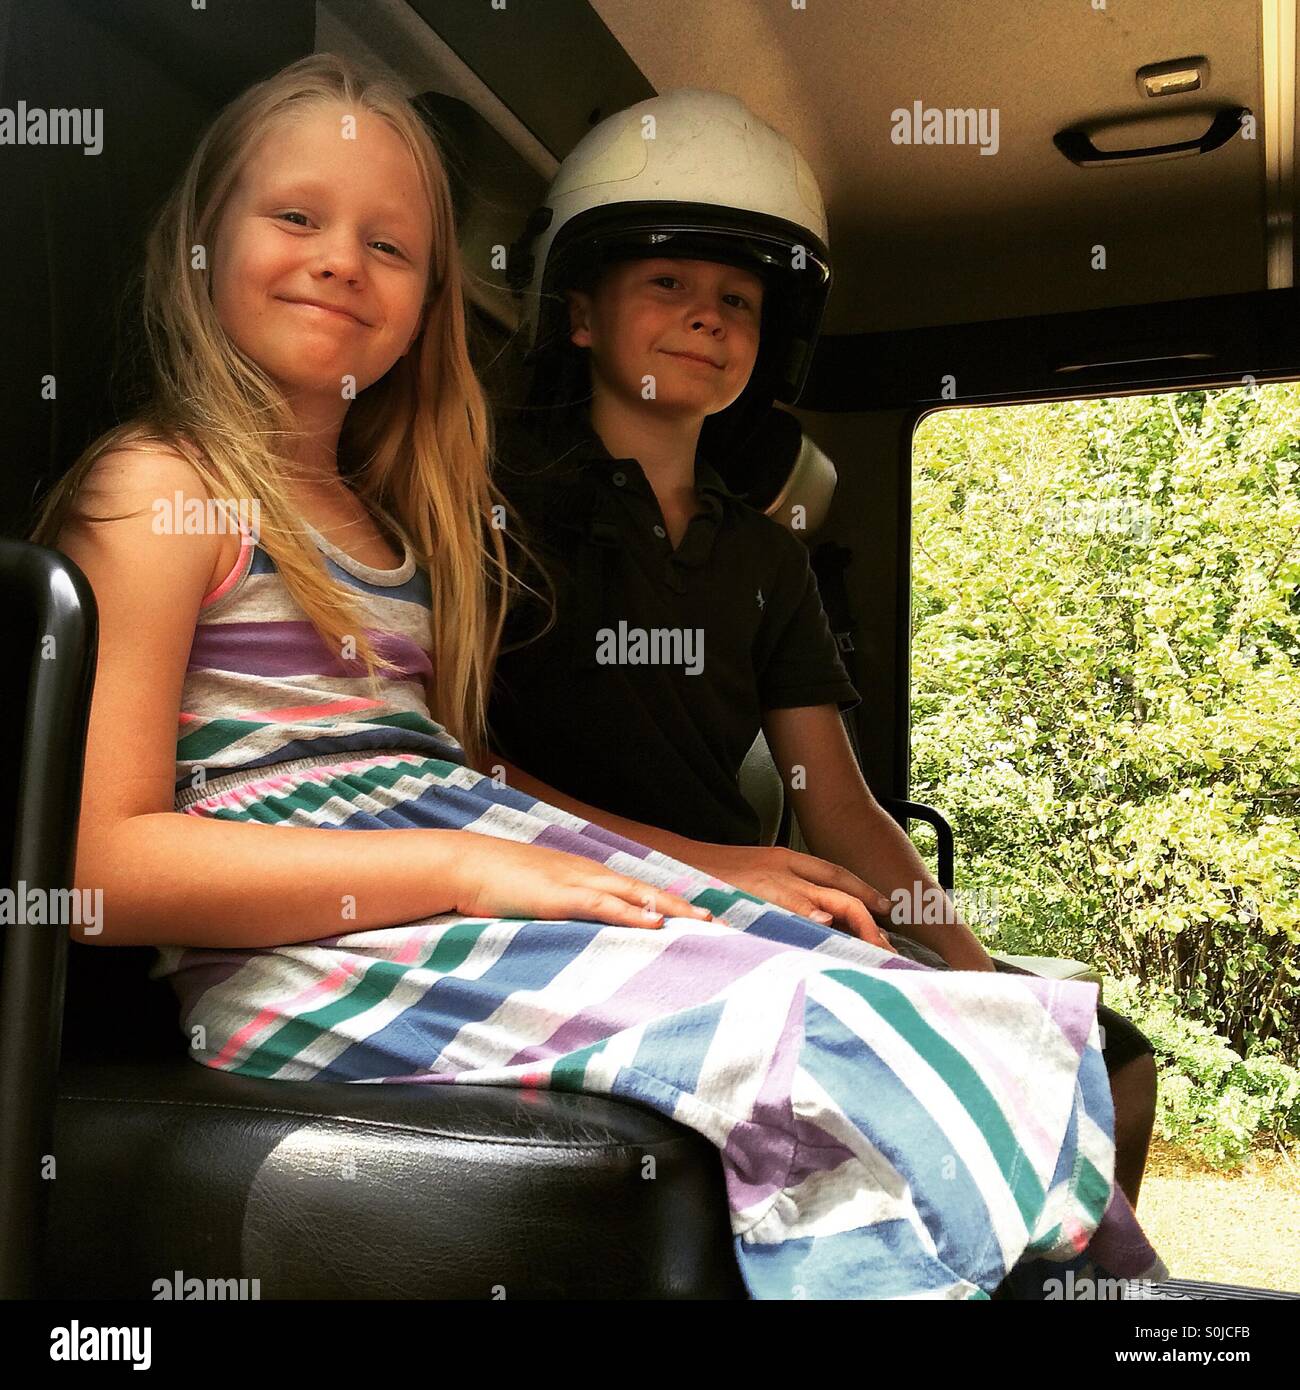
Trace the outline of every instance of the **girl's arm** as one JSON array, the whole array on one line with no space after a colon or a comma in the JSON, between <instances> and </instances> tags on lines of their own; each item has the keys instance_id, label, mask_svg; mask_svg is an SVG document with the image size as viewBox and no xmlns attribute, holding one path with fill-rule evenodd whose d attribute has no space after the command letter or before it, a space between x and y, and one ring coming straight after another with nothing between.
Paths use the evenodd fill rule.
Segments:
<instances>
[{"instance_id":1,"label":"girl's arm","mask_svg":"<svg viewBox=\"0 0 1300 1390\"><path fill-rule=\"evenodd\" d=\"M244 948L284 945L425 918L454 909L460 889L465 831L411 829L360 832L218 821L169 811L133 816L104 833L79 839L74 885L83 890L102 889L102 916L95 934L75 929L72 938L99 945L162 944Z\"/></svg>"},{"instance_id":2,"label":"girl's arm","mask_svg":"<svg viewBox=\"0 0 1300 1390\"><path fill-rule=\"evenodd\" d=\"M914 939L937 952L954 968L993 970L992 960L974 935L951 907L945 923L916 921L913 906L942 893L907 835L875 800L862 777L835 705L769 710L764 717L765 734L792 801L803 836L813 854L850 870L899 905L890 917ZM790 770L801 765L806 771L795 786Z\"/></svg>"}]
</instances>

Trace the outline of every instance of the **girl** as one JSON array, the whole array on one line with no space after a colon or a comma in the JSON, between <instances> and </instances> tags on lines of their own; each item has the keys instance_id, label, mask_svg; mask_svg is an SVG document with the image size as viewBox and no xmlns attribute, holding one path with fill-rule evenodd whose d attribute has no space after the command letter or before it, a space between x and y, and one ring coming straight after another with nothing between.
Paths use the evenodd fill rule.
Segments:
<instances>
[{"instance_id":1,"label":"girl","mask_svg":"<svg viewBox=\"0 0 1300 1390\"><path fill-rule=\"evenodd\" d=\"M151 232L143 289L154 385L139 417L95 442L48 501L32 538L64 548L93 583L101 617L100 661L90 720L75 885L104 889L103 944L153 944L178 991L194 1059L208 1066L261 1077L558 1087L637 1100L703 1133L721 1149L739 1265L754 1297L987 1297L1014 1269L1028 1291L1093 1261L1117 1275L1164 1272L1112 1182L1111 1118L1091 987L926 970L885 949L795 916L619 834L481 775L483 705L510 585L493 519L486 413L466 356L462 282L445 176L432 139L399 93L319 54L254 87L218 116ZM193 528L191 504L210 515L229 504L239 524Z\"/></svg>"}]
</instances>

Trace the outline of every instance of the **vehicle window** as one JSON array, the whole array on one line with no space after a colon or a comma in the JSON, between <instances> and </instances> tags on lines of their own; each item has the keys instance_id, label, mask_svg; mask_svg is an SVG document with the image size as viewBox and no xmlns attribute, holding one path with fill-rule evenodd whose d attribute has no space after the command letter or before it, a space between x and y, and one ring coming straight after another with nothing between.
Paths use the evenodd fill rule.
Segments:
<instances>
[{"instance_id":1,"label":"vehicle window","mask_svg":"<svg viewBox=\"0 0 1300 1390\"><path fill-rule=\"evenodd\" d=\"M995 928L1000 951L1082 958L1170 1003L1180 1017L1204 1024L1239 1054L1300 1062L1300 560L1300 384L1255 385L1240 388L991 408L945 410L923 419L914 438L912 547L911 786L914 797L938 805L957 830L957 882L972 916Z\"/></svg>"}]
</instances>

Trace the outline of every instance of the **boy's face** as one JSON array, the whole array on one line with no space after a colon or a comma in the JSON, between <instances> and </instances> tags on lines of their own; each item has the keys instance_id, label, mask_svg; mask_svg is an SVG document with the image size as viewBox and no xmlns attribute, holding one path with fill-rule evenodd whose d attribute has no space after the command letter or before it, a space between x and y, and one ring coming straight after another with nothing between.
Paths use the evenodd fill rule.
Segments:
<instances>
[{"instance_id":1,"label":"boy's face","mask_svg":"<svg viewBox=\"0 0 1300 1390\"><path fill-rule=\"evenodd\" d=\"M343 107L315 110L268 133L242 172L215 235L212 286L217 315L230 338L293 398L317 394L339 400L344 376L354 378L358 391L378 380L411 345L420 328L432 245L431 219L416 164L396 133L379 116L356 112L355 138L344 138ZM348 311L334 314L302 304L309 298Z\"/></svg>"},{"instance_id":2,"label":"boy's face","mask_svg":"<svg viewBox=\"0 0 1300 1390\"><path fill-rule=\"evenodd\" d=\"M713 261L657 258L622 262L607 270L593 293L569 291L571 340L576 346L590 348L594 390L607 389L627 401L648 402L664 409L703 416L721 411L739 397L748 382L757 357L764 285L759 276L747 270ZM646 379L653 378L654 396L649 395Z\"/></svg>"}]
</instances>

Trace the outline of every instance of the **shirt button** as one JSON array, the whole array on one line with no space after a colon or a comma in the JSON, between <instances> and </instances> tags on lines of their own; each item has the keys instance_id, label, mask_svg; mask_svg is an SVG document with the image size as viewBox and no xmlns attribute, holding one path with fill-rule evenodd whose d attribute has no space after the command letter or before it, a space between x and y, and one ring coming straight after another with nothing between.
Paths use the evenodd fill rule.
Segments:
<instances>
[{"instance_id":1,"label":"shirt button","mask_svg":"<svg viewBox=\"0 0 1300 1390\"><path fill-rule=\"evenodd\" d=\"M615 485L621 487L625 485L626 481L626 474L621 471L613 473L612 480Z\"/></svg>"},{"instance_id":2,"label":"shirt button","mask_svg":"<svg viewBox=\"0 0 1300 1390\"><path fill-rule=\"evenodd\" d=\"M653 529L657 537L661 538L665 538L667 533L662 525L656 524Z\"/></svg>"}]
</instances>

